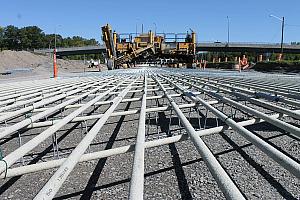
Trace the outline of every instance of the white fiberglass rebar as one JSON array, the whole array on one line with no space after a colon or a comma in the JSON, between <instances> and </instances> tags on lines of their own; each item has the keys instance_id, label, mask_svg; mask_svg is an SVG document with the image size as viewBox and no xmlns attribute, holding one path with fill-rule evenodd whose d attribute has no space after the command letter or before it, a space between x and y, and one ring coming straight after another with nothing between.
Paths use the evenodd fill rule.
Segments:
<instances>
[{"instance_id":1,"label":"white fiberglass rebar","mask_svg":"<svg viewBox=\"0 0 300 200\"><path fill-rule=\"evenodd\" d=\"M87 83L83 83L85 84L81 86L86 86L86 88L81 89L79 88L68 93L64 93L44 100L34 103L31 105L21 109L11 112L8 113L0 116L0 123L10 119L16 117L20 115L31 111L35 109L43 106L57 101L63 99L67 96L72 95L70 94L75 94L78 92L80 92L88 88L95 84L95 82L89 82Z\"/></svg>"},{"instance_id":2,"label":"white fiberglass rebar","mask_svg":"<svg viewBox=\"0 0 300 200\"><path fill-rule=\"evenodd\" d=\"M144 181L144 160L145 138L145 129L146 113L146 109L147 87L147 78L148 78L146 74L144 74L144 90L142 98L142 103L140 111L138 130L136 141L134 157L131 180L130 185L129 199L134 200L139 200L143 199Z\"/></svg>"},{"instance_id":3,"label":"white fiberglass rebar","mask_svg":"<svg viewBox=\"0 0 300 200\"><path fill-rule=\"evenodd\" d=\"M85 104L85 105L81 107L62 119L57 123L53 125L32 139L11 153L4 157L5 163L4 162L0 162L0 173L6 172L4 171L13 164L27 153L33 149L57 131L62 127L68 123L73 119L91 106L105 96L120 86L124 81L121 81L119 84L114 87L109 89L100 96L98 96Z\"/></svg>"},{"instance_id":4,"label":"white fiberglass rebar","mask_svg":"<svg viewBox=\"0 0 300 200\"><path fill-rule=\"evenodd\" d=\"M113 111L115 110L118 105L128 92L135 81L132 81L123 92L122 92L115 98L113 103L110 107L86 135L72 152L65 161L60 167L53 175L35 197L34 199L37 200L44 199L44 200L53 198L66 179L80 159L80 158L84 153L90 144L96 136L102 127L106 122L110 116Z\"/></svg>"},{"instance_id":5,"label":"white fiberglass rebar","mask_svg":"<svg viewBox=\"0 0 300 200\"><path fill-rule=\"evenodd\" d=\"M254 97L263 98L267 100L277 101L285 103L291 105L295 106L300 107L300 102L298 101L293 100L285 98L286 97L275 95L271 95L268 93L257 92L250 89L246 89L241 87L235 86L233 86L227 83L221 82L223 83L220 83L216 81L211 81L211 79L208 79L210 80L206 82L199 78L194 76L190 76L191 78L196 80L204 84L205 85L209 85L209 83L220 86L221 87L227 88L233 91L238 91L246 94L251 95ZM247 85L243 86L246 87L246 86Z\"/></svg>"},{"instance_id":6,"label":"white fiberglass rebar","mask_svg":"<svg viewBox=\"0 0 300 200\"><path fill-rule=\"evenodd\" d=\"M278 119L274 119L267 117L269 116L265 114L249 107L241 104L237 102L226 97L220 95L215 92L205 89L202 87L197 86L186 81L183 81L177 78L175 79L182 82L183 82L196 88L216 98L222 102L225 102L230 104L237 108L247 112L259 118L263 119L268 122L275 126L280 128L288 132L293 134L298 137L300 137L300 128L297 127L282 121Z\"/></svg>"},{"instance_id":7,"label":"white fiberglass rebar","mask_svg":"<svg viewBox=\"0 0 300 200\"><path fill-rule=\"evenodd\" d=\"M285 108L260 100L256 99L253 97L249 97L244 94L237 92L235 92L236 88L231 86L226 86L232 90L225 89L221 87L224 85L220 84L217 84L219 87L206 83L202 83L209 87L220 91L225 92L238 97L246 100L256 105L261 106L270 110L285 114L292 117L296 119L300 119L300 114L291 110Z\"/></svg>"},{"instance_id":8,"label":"white fiberglass rebar","mask_svg":"<svg viewBox=\"0 0 300 200\"><path fill-rule=\"evenodd\" d=\"M11 126L9 126L5 128L2 130L0 128L0 139L18 130L27 126L28 126L36 121L53 113L65 107L66 106L71 104L85 97L89 94L95 92L104 87L105 87L111 83L112 83L116 80L114 80L110 82L97 87L98 88L96 88L77 97L64 102L53 107L51 107L42 112L28 118ZM95 86L99 84L98 82L97 82L90 85L86 86L81 89L77 89L72 91L69 93L64 94L64 96L66 96L73 93L76 93L92 86ZM58 95L58 99L63 98L63 96Z\"/></svg>"},{"instance_id":9,"label":"white fiberglass rebar","mask_svg":"<svg viewBox=\"0 0 300 200\"><path fill-rule=\"evenodd\" d=\"M243 127L239 125L233 120L198 97L196 97L193 93L189 91L185 91L179 87L177 88L185 92L185 94L193 100L199 102L210 110L223 121L233 129L239 133L248 140L265 153L275 161L289 171L298 178L300 178L300 164L295 161L266 142L254 134ZM268 122L277 120L279 119L272 118L265 114L259 113L258 117ZM216 95L216 94L206 90L202 88L200 89L215 97L222 99L226 97L219 98L220 95ZM199 89L201 88L199 86L195 86L186 81L175 78L177 80L186 84L196 87ZM225 101L232 103L233 101L229 99ZM249 111L244 105L242 108ZM235 102L233 105L239 104Z\"/></svg>"},{"instance_id":10,"label":"white fiberglass rebar","mask_svg":"<svg viewBox=\"0 0 300 200\"><path fill-rule=\"evenodd\" d=\"M28 165L9 169L8 170L6 175L7 178L21 175L53 168L58 167L67 159L65 157L60 159L52 160L50 161L33 164ZM129 145L101 151L97 152L90 153L82 155L82 156L79 162L83 162L107 157L120 154L134 151L135 144L131 144L133 145ZM150 141L145 142L145 148L150 148L168 144L184 141L189 139L187 134L181 134L183 135L178 135L156 140ZM197 131L197 136L203 136L210 135L222 132L226 130L230 130L232 128L224 124L224 126L215 127ZM266 121L260 119L252 119L236 123L242 126L246 126L261 123ZM277 114L269 116L273 118L278 118L283 116ZM1 173L0 178L4 178L5 175ZM297 111L300 112L300 110Z\"/></svg>"},{"instance_id":11,"label":"white fiberglass rebar","mask_svg":"<svg viewBox=\"0 0 300 200\"><path fill-rule=\"evenodd\" d=\"M287 77L246 73L202 71L189 69L148 68L117 70L100 73L95 76L49 80L34 81L0 84L0 136L6 155L0 163L0 178L11 177L38 172L49 169L59 168L37 195L35 199L52 199L59 189L78 163L126 153L134 152L128 198L133 199L143 199L144 193L144 179L145 149L188 140L192 141L226 198L245 199L239 188L241 183L234 183L218 161L216 156L224 152L211 152L208 148L209 143L204 143L201 137L218 133L230 134L234 131L224 131L231 129L245 138L247 145L254 145L272 159L295 176L292 180L299 178L300 170L297 160L270 145L266 141L247 130L244 126L266 122L270 123L287 131L287 141L294 140L300 131L298 126L286 121L296 121L300 119L299 82L300 78L291 76ZM108 117L132 115L136 116L139 114L137 130L132 130L136 137L135 145L128 141L119 147L92 152L94 148L87 152L89 146L98 147L98 143L94 139L101 129L111 125L116 122L106 124ZM43 142L51 142L49 137L66 131L62 127L79 122L83 122L75 128L85 135L77 144L72 143L67 146L68 151L57 147L63 157L57 157L51 153L46 153L36 164L29 164L35 154L40 154ZM159 132L159 119L153 120L149 113L171 111L179 118L180 134L164 136L163 131ZM184 108L190 108L189 115L195 116L192 107L197 113L200 129L203 109L218 122L216 127L204 129L196 131L183 112ZM150 133L146 141L145 132L147 112L149 115L150 125L156 122L158 138ZM238 116L240 112L248 117L246 121L236 122L227 115L229 106ZM123 102L135 102L134 107L127 110L116 108ZM146 107L147 100L159 101L163 98L160 107ZM70 142L65 137L61 139L58 144ZM19 138L27 143L12 144ZM275 137L279 139L283 134L267 137L266 140ZM218 126L220 121L216 118L221 119L226 125ZM98 111L86 115L85 110ZM266 112L258 112L253 107L265 110ZM127 97L131 93L138 95L133 98ZM181 100L181 104L175 103L176 97ZM22 167L20 160L23 156L25 161ZM90 122L95 122L89 131ZM42 128L42 133L38 132L36 128ZM99 109L107 111L98 113ZM148 78L148 73L154 75ZM247 188L242 190L247 193ZM233 147L230 151L236 151Z\"/></svg>"},{"instance_id":12,"label":"white fiberglass rebar","mask_svg":"<svg viewBox=\"0 0 300 200\"><path fill-rule=\"evenodd\" d=\"M245 199L244 197L238 188L234 183L226 172L222 167L216 158L203 141L197 134L195 130L173 99L169 96L167 92L161 84L159 80L154 76L152 76L155 81L157 82L176 113L182 124L190 137L191 140L203 159L212 175L218 184L221 190L224 194L227 199L234 199L238 200Z\"/></svg>"}]
</instances>

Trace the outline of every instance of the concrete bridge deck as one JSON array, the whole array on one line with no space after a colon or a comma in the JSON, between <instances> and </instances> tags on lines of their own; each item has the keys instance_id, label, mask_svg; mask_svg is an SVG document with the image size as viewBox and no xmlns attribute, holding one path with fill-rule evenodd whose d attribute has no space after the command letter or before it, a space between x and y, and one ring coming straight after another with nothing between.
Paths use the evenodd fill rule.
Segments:
<instances>
[{"instance_id":1,"label":"concrete bridge deck","mask_svg":"<svg viewBox=\"0 0 300 200\"><path fill-rule=\"evenodd\" d=\"M267 53L277 53L281 52L281 47L279 43L237 43L239 42L233 43L228 44L224 42L201 42L197 44L196 51L221 52L244 52ZM91 54L105 53L105 45L98 45L96 46L71 47L67 48L57 48L57 55L62 56L76 55ZM285 53L300 53L300 45L296 45L284 44L283 47ZM53 49L37 49L33 52L42 53L46 53L53 52Z\"/></svg>"}]
</instances>

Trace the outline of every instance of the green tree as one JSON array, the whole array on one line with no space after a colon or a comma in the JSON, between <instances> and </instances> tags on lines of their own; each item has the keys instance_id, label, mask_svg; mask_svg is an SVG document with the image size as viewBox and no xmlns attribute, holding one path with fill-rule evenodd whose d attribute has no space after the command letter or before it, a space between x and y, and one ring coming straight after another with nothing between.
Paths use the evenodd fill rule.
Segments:
<instances>
[{"instance_id":1,"label":"green tree","mask_svg":"<svg viewBox=\"0 0 300 200\"><path fill-rule=\"evenodd\" d=\"M19 30L20 43L20 47L23 51L23 49L29 49L31 45L31 41L27 34L26 28L22 28L20 29Z\"/></svg>"},{"instance_id":2,"label":"green tree","mask_svg":"<svg viewBox=\"0 0 300 200\"><path fill-rule=\"evenodd\" d=\"M0 26L0 50L2 51L4 47L4 28Z\"/></svg>"},{"instance_id":3,"label":"green tree","mask_svg":"<svg viewBox=\"0 0 300 200\"><path fill-rule=\"evenodd\" d=\"M21 28L20 29L11 25L6 27L0 27L0 49L21 50L30 50L42 48L54 48L55 38L55 34L45 34L39 27L35 26L29 26ZM100 44L94 39L86 39L82 37L78 36L68 37L64 38L58 34L56 36L56 47L67 47L78 46L95 45Z\"/></svg>"},{"instance_id":4,"label":"green tree","mask_svg":"<svg viewBox=\"0 0 300 200\"><path fill-rule=\"evenodd\" d=\"M20 30L20 34L22 34L21 40L21 44L23 40L24 42L24 46L22 46L23 48L30 49L35 49L40 48L44 46L44 43L43 45L45 35L41 29L39 27L35 26L27 26L29 27L25 27L21 29Z\"/></svg>"},{"instance_id":5,"label":"green tree","mask_svg":"<svg viewBox=\"0 0 300 200\"><path fill-rule=\"evenodd\" d=\"M99 45L99 41L98 43L95 39L90 39L85 41L85 45Z\"/></svg>"},{"instance_id":6,"label":"green tree","mask_svg":"<svg viewBox=\"0 0 300 200\"><path fill-rule=\"evenodd\" d=\"M20 40L19 29L17 27L10 25L11 26L7 26L4 30L4 46L8 49L13 50L17 50L21 49L20 46L21 41Z\"/></svg>"},{"instance_id":7,"label":"green tree","mask_svg":"<svg viewBox=\"0 0 300 200\"><path fill-rule=\"evenodd\" d=\"M64 40L62 36L58 34L56 34L56 47L64 47L63 44L63 40ZM55 44L55 38L52 43L53 45L52 44L53 48Z\"/></svg>"}]
</instances>

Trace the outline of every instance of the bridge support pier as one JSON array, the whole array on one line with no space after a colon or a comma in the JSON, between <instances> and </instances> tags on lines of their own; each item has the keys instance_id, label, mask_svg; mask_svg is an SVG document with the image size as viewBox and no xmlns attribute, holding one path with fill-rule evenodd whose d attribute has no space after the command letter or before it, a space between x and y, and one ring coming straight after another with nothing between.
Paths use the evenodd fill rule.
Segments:
<instances>
[{"instance_id":1,"label":"bridge support pier","mask_svg":"<svg viewBox=\"0 0 300 200\"><path fill-rule=\"evenodd\" d=\"M283 56L283 54L281 53L279 54L278 55L277 60L280 61L282 60Z\"/></svg>"},{"instance_id":2,"label":"bridge support pier","mask_svg":"<svg viewBox=\"0 0 300 200\"><path fill-rule=\"evenodd\" d=\"M257 59L258 62L262 62L263 60L263 55L260 54Z\"/></svg>"}]
</instances>

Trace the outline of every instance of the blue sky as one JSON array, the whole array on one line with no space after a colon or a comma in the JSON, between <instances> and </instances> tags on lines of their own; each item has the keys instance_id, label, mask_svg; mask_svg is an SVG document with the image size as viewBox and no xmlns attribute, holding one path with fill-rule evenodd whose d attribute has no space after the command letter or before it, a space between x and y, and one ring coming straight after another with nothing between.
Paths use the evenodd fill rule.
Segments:
<instances>
[{"instance_id":1,"label":"blue sky","mask_svg":"<svg viewBox=\"0 0 300 200\"><path fill-rule=\"evenodd\" d=\"M285 42L297 41L300 42L300 0L287 0L283 1L275 0L250 0L246 1L234 0L210 0L206 1L200 0L179 1L175 0L151 0L147 1L131 0L124 1L120 0L54 0L50 1L36 0L1 0L0 13L0 26L14 25L20 27L31 25L36 25L40 27L47 33L53 33L56 27L58 33L64 36L68 36L79 35L88 38L95 38L101 41L101 36L100 27L109 22L117 32L135 32L136 23L140 29L142 22L144 25L144 30L154 29L154 22L157 27L157 32L185 32L191 28L197 32L198 41L227 41L227 15L230 19L230 35L231 41L242 42L280 42L281 34L281 21L268 16L272 14L280 17L285 16L287 25L285 31Z\"/></svg>"}]
</instances>

